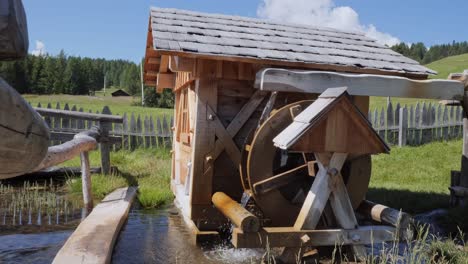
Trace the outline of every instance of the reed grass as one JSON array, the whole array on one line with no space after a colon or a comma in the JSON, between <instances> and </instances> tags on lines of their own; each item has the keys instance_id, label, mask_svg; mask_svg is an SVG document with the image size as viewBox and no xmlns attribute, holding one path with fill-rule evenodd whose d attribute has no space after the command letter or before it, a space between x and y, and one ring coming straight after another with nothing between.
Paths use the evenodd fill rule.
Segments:
<instances>
[{"instance_id":1,"label":"reed grass","mask_svg":"<svg viewBox=\"0 0 468 264\"><path fill-rule=\"evenodd\" d=\"M82 206L79 200L72 199L51 180L43 183L25 181L22 186L14 186L7 184L0 183L0 225L5 227L9 226L54 225L62 225L76 219L76 215L80 212Z\"/></svg>"}]
</instances>

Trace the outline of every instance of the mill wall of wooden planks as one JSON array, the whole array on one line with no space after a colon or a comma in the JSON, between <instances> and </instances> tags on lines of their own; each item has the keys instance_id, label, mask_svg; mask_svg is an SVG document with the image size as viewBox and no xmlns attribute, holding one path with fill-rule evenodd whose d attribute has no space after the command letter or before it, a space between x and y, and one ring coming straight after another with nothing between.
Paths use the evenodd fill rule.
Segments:
<instances>
[{"instance_id":1,"label":"mill wall of wooden planks","mask_svg":"<svg viewBox=\"0 0 468 264\"><path fill-rule=\"evenodd\" d=\"M371 110L368 114L368 119L372 124L373 127L388 144L403 146L408 145L416 146L435 141L440 141L454 139L461 139L463 135L463 111L461 106L450 106L434 103L418 102L417 104L409 106L401 106L399 103L395 104L391 102L384 108Z\"/></svg>"},{"instance_id":2,"label":"mill wall of wooden planks","mask_svg":"<svg viewBox=\"0 0 468 264\"><path fill-rule=\"evenodd\" d=\"M170 148L172 144L172 134L173 116L136 115L133 113L123 114L123 124L109 122L109 135L113 137L111 150L116 150L123 149L134 150L138 148ZM74 134L76 134L91 128L93 125L97 125L97 121L77 119L66 117L48 116L44 114L46 123L49 125L51 132L51 145L55 145L60 144L73 138ZM70 107L67 103L62 107L57 103L54 108L50 103L44 106L39 103L36 108L42 108L94 113L112 114L111 110L107 106L106 108L110 110L105 110L93 112L90 110L87 111L74 105Z\"/></svg>"}]
</instances>

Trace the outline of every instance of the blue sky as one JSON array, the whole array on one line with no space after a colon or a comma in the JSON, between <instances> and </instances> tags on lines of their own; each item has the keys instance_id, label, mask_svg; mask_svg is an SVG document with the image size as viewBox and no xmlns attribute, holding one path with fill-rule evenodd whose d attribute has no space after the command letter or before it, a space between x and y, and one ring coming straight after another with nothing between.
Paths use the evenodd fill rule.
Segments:
<instances>
[{"instance_id":1,"label":"blue sky","mask_svg":"<svg viewBox=\"0 0 468 264\"><path fill-rule=\"evenodd\" d=\"M57 0L23 0L28 18L30 45L31 52L35 49L37 40L43 42L45 51L51 54L56 54L63 48L67 54L94 57L102 57L110 59L125 59L137 61L144 55L144 51L150 6L170 7L201 11L257 17L259 4L267 2L266 11L261 16L268 19L285 20L289 22L320 23L327 26L335 26L334 22L337 14L341 19L341 13L350 18L353 23L344 21L345 27L349 24L371 32L371 25L375 26L376 30L384 36L410 43L421 41L427 45L468 40L468 28L466 24L468 1L464 0L439 1L431 0L276 0L173 0L164 1L160 0L81 0L77 1ZM317 12L315 19L309 19L309 14L303 10L312 10ZM286 2L287 8L282 8Z\"/></svg>"}]
</instances>

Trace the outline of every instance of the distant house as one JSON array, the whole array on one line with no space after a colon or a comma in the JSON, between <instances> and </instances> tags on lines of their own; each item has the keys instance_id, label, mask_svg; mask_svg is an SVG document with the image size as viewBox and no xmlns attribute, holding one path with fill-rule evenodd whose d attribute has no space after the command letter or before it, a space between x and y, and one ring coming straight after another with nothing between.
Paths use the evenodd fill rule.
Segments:
<instances>
[{"instance_id":1,"label":"distant house","mask_svg":"<svg viewBox=\"0 0 468 264\"><path fill-rule=\"evenodd\" d=\"M128 96L130 96L130 94L129 94L125 91L121 89L119 89L111 93L112 97Z\"/></svg>"}]
</instances>

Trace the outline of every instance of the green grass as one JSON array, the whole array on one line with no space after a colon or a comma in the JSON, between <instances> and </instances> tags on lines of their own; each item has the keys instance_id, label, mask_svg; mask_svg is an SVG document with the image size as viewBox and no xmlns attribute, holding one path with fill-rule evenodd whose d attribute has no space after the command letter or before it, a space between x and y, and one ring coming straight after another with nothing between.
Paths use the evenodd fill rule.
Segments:
<instances>
[{"instance_id":1,"label":"green grass","mask_svg":"<svg viewBox=\"0 0 468 264\"><path fill-rule=\"evenodd\" d=\"M424 102L428 103L437 104L439 100L427 99L420 99L404 98L400 98L392 97L391 100L393 107L397 107L396 106L398 102L402 107L406 105L407 106L415 105L419 102L421 104ZM370 110L373 111L376 109L380 112L382 108L386 109L387 103L387 97L370 97Z\"/></svg>"},{"instance_id":2,"label":"green grass","mask_svg":"<svg viewBox=\"0 0 468 264\"><path fill-rule=\"evenodd\" d=\"M460 161L462 146L462 140L442 142L436 142L417 147L406 147L400 148L394 147L389 155L384 154L373 156L372 175L368 199L399 209L412 213L419 213L438 208L447 208L449 199L450 171L460 169Z\"/></svg>"},{"instance_id":3,"label":"green grass","mask_svg":"<svg viewBox=\"0 0 468 264\"><path fill-rule=\"evenodd\" d=\"M139 149L133 152L125 151L120 151L111 153L111 164L118 167L119 173L107 176L99 174L92 175L92 190L93 198L98 201L117 188L127 186L139 186L139 191L138 198L143 207L148 208L153 208L158 207L170 201L173 197L170 187L171 156L168 149ZM67 182L68 188L71 193L76 195L81 196L82 187L80 178L74 178ZM90 156L91 166L99 167L100 161L99 152L92 152ZM80 160L77 158L63 164L63 166L79 166Z\"/></svg>"},{"instance_id":4,"label":"green grass","mask_svg":"<svg viewBox=\"0 0 468 264\"><path fill-rule=\"evenodd\" d=\"M450 73L460 73L464 71L466 69L468 69L468 53L460 55L448 57L431 63L425 66L438 72L438 75L434 76L431 76L431 78L447 79L447 78Z\"/></svg>"},{"instance_id":5,"label":"green grass","mask_svg":"<svg viewBox=\"0 0 468 264\"><path fill-rule=\"evenodd\" d=\"M111 97L109 92L106 92L106 96L97 92L95 96L58 95L30 95L26 94L22 96L35 107L39 103L41 103L42 107L46 107L49 102L54 109L59 102L62 110L64 106L67 102L71 108L74 104L78 108L82 107L86 111L91 110L94 112L99 111L100 113L105 105L109 106L112 113L118 115L122 115L125 113L129 114L134 113L137 115L147 115L160 116L164 115L171 116L173 115L173 109L152 108L139 106L140 98L128 97Z\"/></svg>"}]
</instances>

